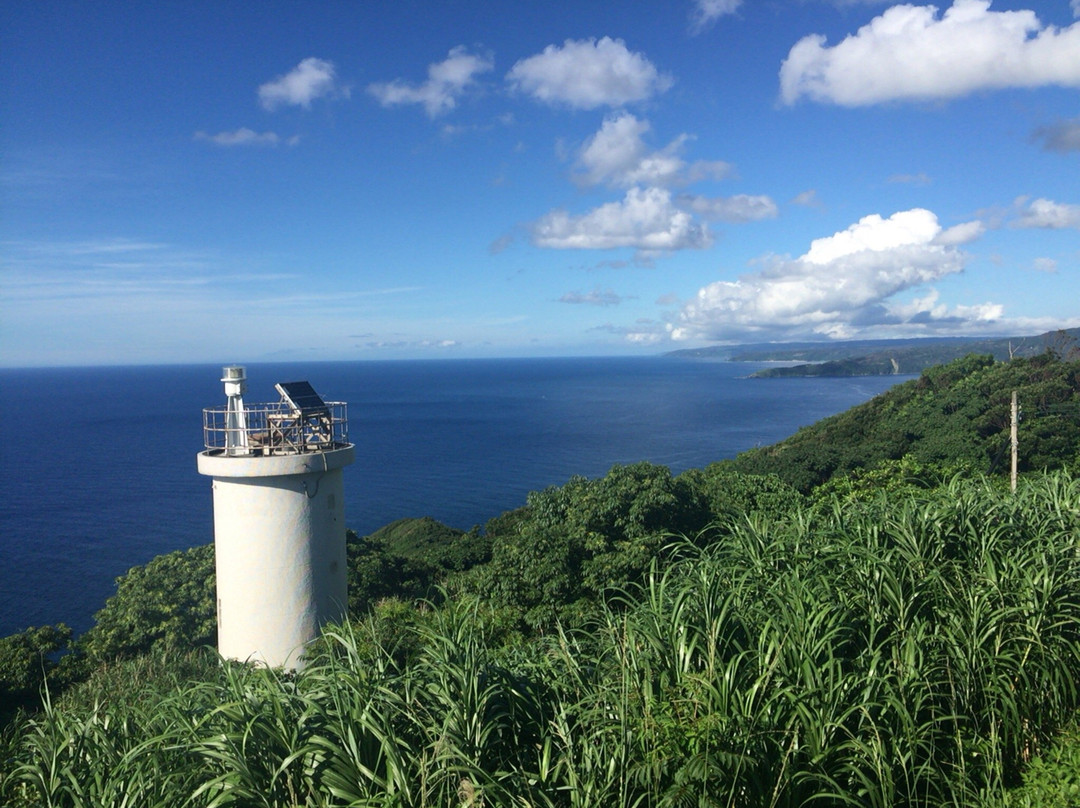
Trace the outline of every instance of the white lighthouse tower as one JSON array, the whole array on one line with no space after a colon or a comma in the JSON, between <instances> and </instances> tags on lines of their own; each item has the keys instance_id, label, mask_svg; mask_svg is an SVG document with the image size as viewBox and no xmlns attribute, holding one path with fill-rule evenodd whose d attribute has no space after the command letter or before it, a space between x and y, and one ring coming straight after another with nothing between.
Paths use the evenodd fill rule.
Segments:
<instances>
[{"instance_id":1,"label":"white lighthouse tower","mask_svg":"<svg viewBox=\"0 0 1080 808\"><path fill-rule=\"evenodd\" d=\"M260 662L271 667L300 668L305 645L316 637L322 624L344 618L347 609L347 591L343 480L343 468L354 461L354 447L348 440L345 402L324 402L307 381L276 384L282 400L267 404L245 405L246 375L243 366L224 367L226 405L204 410L204 450L198 456L198 472L213 478L218 631L218 648L223 657Z\"/></svg>"}]
</instances>

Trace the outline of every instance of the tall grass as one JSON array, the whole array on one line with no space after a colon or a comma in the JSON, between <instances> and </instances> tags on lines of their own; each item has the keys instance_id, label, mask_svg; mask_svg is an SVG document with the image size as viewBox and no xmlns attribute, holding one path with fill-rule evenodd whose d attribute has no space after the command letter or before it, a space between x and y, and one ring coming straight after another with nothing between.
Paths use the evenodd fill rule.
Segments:
<instances>
[{"instance_id":1,"label":"tall grass","mask_svg":"<svg viewBox=\"0 0 1080 808\"><path fill-rule=\"evenodd\" d=\"M1080 483L1064 473L1031 478L1013 497L988 482L957 481L937 490L848 501L837 499L772 517L736 518L716 526L710 540L685 544L640 586L612 599L586 630L556 632L524 645L500 645L494 619L480 602L458 600L391 626L379 615L331 631L305 671L294 676L237 665L199 662L175 672L169 659L122 665L14 727L0 743L0 803L16 806L626 806L967 806L998 797L1080 707Z\"/></svg>"}]
</instances>

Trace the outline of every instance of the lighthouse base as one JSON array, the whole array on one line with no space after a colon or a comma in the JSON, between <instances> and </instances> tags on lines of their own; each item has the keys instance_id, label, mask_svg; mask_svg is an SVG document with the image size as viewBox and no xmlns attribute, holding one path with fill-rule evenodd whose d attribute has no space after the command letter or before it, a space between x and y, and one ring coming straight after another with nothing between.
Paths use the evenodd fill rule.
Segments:
<instances>
[{"instance_id":1,"label":"lighthouse base","mask_svg":"<svg viewBox=\"0 0 1080 808\"><path fill-rule=\"evenodd\" d=\"M199 472L213 477L218 627L218 650L224 657L291 669L302 668L304 647L318 636L322 624L343 620L347 607L347 579L342 468L353 461L353 447L349 445L326 452L268 457L233 457L204 451L198 458Z\"/></svg>"}]
</instances>

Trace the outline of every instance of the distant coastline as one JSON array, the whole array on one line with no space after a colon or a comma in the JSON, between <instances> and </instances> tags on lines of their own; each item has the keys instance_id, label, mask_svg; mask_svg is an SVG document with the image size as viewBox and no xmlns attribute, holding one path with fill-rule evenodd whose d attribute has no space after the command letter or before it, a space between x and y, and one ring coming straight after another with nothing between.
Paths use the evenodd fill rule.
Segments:
<instances>
[{"instance_id":1,"label":"distant coastline","mask_svg":"<svg viewBox=\"0 0 1080 808\"><path fill-rule=\"evenodd\" d=\"M1033 335L996 338L931 337L888 340L862 340L842 342L765 343L727 346L713 346L669 352L664 356L682 359L700 359L739 362L766 362L787 363L782 367L763 368L749 374L750 378L837 377L914 375L933 365L943 364L971 353L990 355L1000 361L1018 357L1029 357L1050 351L1061 352L1080 342L1080 328Z\"/></svg>"}]
</instances>

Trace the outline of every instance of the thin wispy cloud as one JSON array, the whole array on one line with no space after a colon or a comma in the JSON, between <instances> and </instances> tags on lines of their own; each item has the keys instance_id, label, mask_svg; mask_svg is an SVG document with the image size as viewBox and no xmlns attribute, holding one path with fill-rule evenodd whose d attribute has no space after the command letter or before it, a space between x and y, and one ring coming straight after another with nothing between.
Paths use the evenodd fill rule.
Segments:
<instances>
[{"instance_id":1,"label":"thin wispy cloud","mask_svg":"<svg viewBox=\"0 0 1080 808\"><path fill-rule=\"evenodd\" d=\"M713 26L718 19L724 16L734 14L742 4L742 0L694 0L690 18L690 31L692 35L699 34Z\"/></svg>"},{"instance_id":2,"label":"thin wispy cloud","mask_svg":"<svg viewBox=\"0 0 1080 808\"><path fill-rule=\"evenodd\" d=\"M448 350L462 347L463 343L459 340L447 338L436 338L416 340L386 338L388 339L372 339L362 343L360 347L376 351L391 350L395 351L406 350L419 350L423 351L434 350Z\"/></svg>"},{"instance_id":3,"label":"thin wispy cloud","mask_svg":"<svg viewBox=\"0 0 1080 808\"><path fill-rule=\"evenodd\" d=\"M932 181L930 177L924 172L920 172L915 174L894 174L887 178L887 182L894 184L929 185Z\"/></svg>"},{"instance_id":4,"label":"thin wispy cloud","mask_svg":"<svg viewBox=\"0 0 1080 808\"><path fill-rule=\"evenodd\" d=\"M728 197L708 197L697 195L681 195L676 199L679 205L692 211L708 221L720 221L732 223L745 223L778 217L779 208L771 198L765 195L749 195L741 194Z\"/></svg>"},{"instance_id":5,"label":"thin wispy cloud","mask_svg":"<svg viewBox=\"0 0 1080 808\"><path fill-rule=\"evenodd\" d=\"M798 194L791 200L791 204L803 207L816 208L821 208L823 206L816 189L809 189Z\"/></svg>"},{"instance_id":6,"label":"thin wispy cloud","mask_svg":"<svg viewBox=\"0 0 1080 808\"><path fill-rule=\"evenodd\" d=\"M627 325L622 325L609 322L596 326L591 330L613 335L621 338L629 344L642 347L654 346L667 340L668 336L665 324L651 319L639 318L635 323Z\"/></svg>"},{"instance_id":7,"label":"thin wispy cloud","mask_svg":"<svg viewBox=\"0 0 1080 808\"><path fill-rule=\"evenodd\" d=\"M624 298L610 289L595 289L588 292L569 292L559 297L559 302L568 304L597 306L601 307L616 306L623 302Z\"/></svg>"},{"instance_id":8,"label":"thin wispy cloud","mask_svg":"<svg viewBox=\"0 0 1080 808\"><path fill-rule=\"evenodd\" d=\"M194 136L196 140L207 141L219 146L229 147L240 146L276 146L281 142L281 138L274 132L270 131L258 133L248 128L244 127L231 131L225 131L214 134L209 134L203 131L196 132Z\"/></svg>"},{"instance_id":9,"label":"thin wispy cloud","mask_svg":"<svg viewBox=\"0 0 1080 808\"><path fill-rule=\"evenodd\" d=\"M1041 144L1044 150L1061 153L1080 151L1080 117L1062 120L1036 129L1032 137Z\"/></svg>"}]
</instances>

